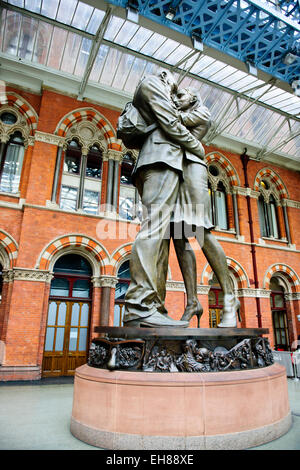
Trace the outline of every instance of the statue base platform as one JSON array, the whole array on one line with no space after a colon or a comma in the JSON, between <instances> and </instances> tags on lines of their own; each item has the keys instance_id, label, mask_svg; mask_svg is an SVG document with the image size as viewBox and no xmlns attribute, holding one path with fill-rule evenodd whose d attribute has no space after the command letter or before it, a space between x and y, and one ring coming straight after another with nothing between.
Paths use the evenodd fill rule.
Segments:
<instances>
[{"instance_id":1,"label":"statue base platform","mask_svg":"<svg viewBox=\"0 0 300 470\"><path fill-rule=\"evenodd\" d=\"M283 366L274 363L267 339L262 337L269 330L257 329L203 329L127 328L99 327L94 330L105 336L92 340L88 363L75 370L73 406L71 422L71 431L75 437L97 447L114 450L165 450L244 449L257 446L275 439L287 432L292 423L288 397L286 370Z\"/></svg>"},{"instance_id":2,"label":"statue base platform","mask_svg":"<svg viewBox=\"0 0 300 470\"><path fill-rule=\"evenodd\" d=\"M202 373L171 373L128 371L112 371L83 365L75 371L73 407L71 422L71 432L77 438L89 444L100 448L114 450L230 450L245 449L263 444L279 437L288 431L292 422L288 398L286 372L285 368L277 363L267 367L249 370Z\"/></svg>"}]
</instances>

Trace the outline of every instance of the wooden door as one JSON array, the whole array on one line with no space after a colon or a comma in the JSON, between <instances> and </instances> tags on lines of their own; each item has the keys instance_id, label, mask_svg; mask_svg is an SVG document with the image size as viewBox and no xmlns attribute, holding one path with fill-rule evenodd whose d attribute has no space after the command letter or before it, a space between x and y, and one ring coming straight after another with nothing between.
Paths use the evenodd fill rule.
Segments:
<instances>
[{"instance_id":1,"label":"wooden door","mask_svg":"<svg viewBox=\"0 0 300 470\"><path fill-rule=\"evenodd\" d=\"M87 354L89 331L90 307L90 302L84 301L74 300L50 299L49 304L44 353L43 364L43 376L67 376L74 375L75 369L87 361Z\"/></svg>"}]
</instances>

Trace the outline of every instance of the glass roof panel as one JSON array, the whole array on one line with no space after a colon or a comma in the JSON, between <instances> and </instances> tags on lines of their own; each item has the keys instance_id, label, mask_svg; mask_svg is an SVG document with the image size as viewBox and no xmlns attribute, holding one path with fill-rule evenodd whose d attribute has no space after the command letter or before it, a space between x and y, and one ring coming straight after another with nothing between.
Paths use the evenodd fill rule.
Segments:
<instances>
[{"instance_id":1,"label":"glass roof panel","mask_svg":"<svg viewBox=\"0 0 300 470\"><path fill-rule=\"evenodd\" d=\"M236 116L238 112L249 106L250 102L239 98L237 102L226 89L246 93L249 97L260 100L254 104L226 129L224 133L265 145L274 133L271 144L280 143L290 135L290 130L284 116L259 105L259 101L292 114L300 113L300 98L292 94L265 83L257 78L202 53L199 58L197 54L191 55L193 49L155 32L123 19L112 16L103 39L127 48L128 53L101 43L88 81L109 86L132 94L138 82L144 75L155 73L167 64L175 65L180 61L179 68L192 74L184 78L179 86L193 86L199 89L204 102L209 107L213 119L218 123L225 111L230 120L219 124L221 128ZM6 0L6 2L72 26L78 29L78 33L68 31L59 25L55 26L44 21L42 17L38 20L13 11L1 11L3 19L0 38L0 47L3 52L35 63L39 63L60 71L81 77L84 75L93 40L83 37L80 30L95 34L106 12L97 9L77 0ZM285 151L294 152L299 149L300 140L296 137L284 146ZM150 59L133 55L140 52ZM162 64L151 62L151 58L161 62ZM225 88L214 87L214 83Z\"/></svg>"},{"instance_id":2,"label":"glass roof panel","mask_svg":"<svg viewBox=\"0 0 300 470\"><path fill-rule=\"evenodd\" d=\"M104 36L104 38L110 41L114 41L114 39L120 30L124 22L124 20L120 18L114 17L112 17L109 22L105 33Z\"/></svg>"},{"instance_id":3,"label":"glass roof panel","mask_svg":"<svg viewBox=\"0 0 300 470\"><path fill-rule=\"evenodd\" d=\"M50 0L52 1L47 0L43 0L42 2L41 9L40 13L45 16L53 19L56 18L57 11L60 0Z\"/></svg>"},{"instance_id":4,"label":"glass roof panel","mask_svg":"<svg viewBox=\"0 0 300 470\"><path fill-rule=\"evenodd\" d=\"M61 1L58 9L56 18L59 22L67 24L71 24L78 2L77 0L64 0L62 1Z\"/></svg>"},{"instance_id":5,"label":"glass roof panel","mask_svg":"<svg viewBox=\"0 0 300 470\"><path fill-rule=\"evenodd\" d=\"M141 27L136 31L136 32L134 36L132 37L127 45L127 47L133 50L139 51L140 49L151 36L152 36L153 32L145 28Z\"/></svg>"},{"instance_id":6,"label":"glass roof panel","mask_svg":"<svg viewBox=\"0 0 300 470\"><path fill-rule=\"evenodd\" d=\"M106 58L108 54L109 48L108 46L101 44L90 75L90 80L93 81L97 82L99 81L100 75L105 64Z\"/></svg>"},{"instance_id":7,"label":"glass roof panel","mask_svg":"<svg viewBox=\"0 0 300 470\"><path fill-rule=\"evenodd\" d=\"M76 9L71 25L77 28L82 30L86 30L86 26L87 26L92 15L94 8L86 4L79 2Z\"/></svg>"},{"instance_id":8,"label":"glass roof panel","mask_svg":"<svg viewBox=\"0 0 300 470\"><path fill-rule=\"evenodd\" d=\"M54 27L54 30L52 35L52 39L48 53L47 66L58 70L60 69L60 65L64 50L65 49L61 47L61 45L66 43L67 37L68 32L67 31L57 27Z\"/></svg>"},{"instance_id":9,"label":"glass roof panel","mask_svg":"<svg viewBox=\"0 0 300 470\"><path fill-rule=\"evenodd\" d=\"M124 46L128 44L133 36L135 34L139 27L137 24L129 21L125 21L119 31L117 35L115 36L114 41L116 43Z\"/></svg>"}]
</instances>

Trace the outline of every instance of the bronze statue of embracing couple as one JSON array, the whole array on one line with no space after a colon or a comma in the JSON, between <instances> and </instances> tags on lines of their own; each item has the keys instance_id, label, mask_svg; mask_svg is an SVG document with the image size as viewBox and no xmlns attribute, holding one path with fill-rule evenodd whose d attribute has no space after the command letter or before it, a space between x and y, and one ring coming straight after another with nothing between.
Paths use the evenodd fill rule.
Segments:
<instances>
[{"instance_id":1,"label":"bronze statue of embracing couple","mask_svg":"<svg viewBox=\"0 0 300 470\"><path fill-rule=\"evenodd\" d=\"M187 239L195 237L203 251L223 290L224 296L223 318L218 327L236 327L236 313L240 304L234 294L230 280L226 257L222 248L211 232L213 226L210 218L207 168L204 158L204 149L200 141L210 127L210 114L207 108L203 105L198 92L192 89L178 89L173 75L166 70L159 74L148 76L139 82L132 103L150 129L151 125L155 129L148 133L140 149L139 155L134 171L134 181L140 195L143 207L143 219L132 249L130 264L131 281L125 299L124 326L169 327L187 327L191 318L196 315L199 322L203 309L197 297L196 258ZM169 317L164 304L165 300L170 238L173 240L187 295L187 304L181 320L175 320Z\"/></svg>"}]
</instances>

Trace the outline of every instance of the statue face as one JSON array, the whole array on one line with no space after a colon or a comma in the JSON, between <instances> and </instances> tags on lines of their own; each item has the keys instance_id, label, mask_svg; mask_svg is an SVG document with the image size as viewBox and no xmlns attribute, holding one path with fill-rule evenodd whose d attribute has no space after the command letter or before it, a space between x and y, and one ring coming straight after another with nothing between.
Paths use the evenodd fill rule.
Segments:
<instances>
[{"instance_id":1,"label":"statue face","mask_svg":"<svg viewBox=\"0 0 300 470\"><path fill-rule=\"evenodd\" d=\"M180 89L182 90L178 90L177 94L174 98L175 106L176 104L177 108L183 111L187 109L191 106L193 99L193 98L190 93L186 90L184 89Z\"/></svg>"}]
</instances>

